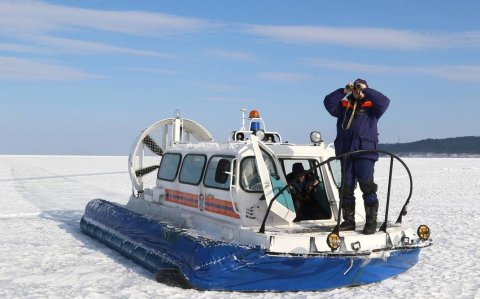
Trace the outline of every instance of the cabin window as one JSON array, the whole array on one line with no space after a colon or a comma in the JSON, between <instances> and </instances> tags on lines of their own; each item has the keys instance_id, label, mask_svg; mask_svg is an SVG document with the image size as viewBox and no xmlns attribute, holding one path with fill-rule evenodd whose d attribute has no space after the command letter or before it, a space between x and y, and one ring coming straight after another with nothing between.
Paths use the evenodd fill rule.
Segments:
<instances>
[{"instance_id":1,"label":"cabin window","mask_svg":"<svg viewBox=\"0 0 480 299\"><path fill-rule=\"evenodd\" d=\"M248 192L263 192L261 180L258 171L256 163L255 157L248 157L244 159L241 162L240 184L243 189ZM274 176L278 176L278 175L274 161L269 154L262 150L262 155L265 162L270 175Z\"/></svg>"},{"instance_id":2,"label":"cabin window","mask_svg":"<svg viewBox=\"0 0 480 299\"><path fill-rule=\"evenodd\" d=\"M205 166L206 160L206 156L197 154L190 154L186 155L183 161L180 173L179 180L182 183L197 185L200 183L203 171Z\"/></svg>"},{"instance_id":3,"label":"cabin window","mask_svg":"<svg viewBox=\"0 0 480 299\"><path fill-rule=\"evenodd\" d=\"M226 180L225 183L220 183L215 180L215 175L217 171L217 168L219 164L219 161L223 159L227 160L231 162L235 158L231 156L212 156L209 161L207 167L204 180L204 185L207 187L229 190L230 186L230 175L228 175ZM229 169L225 171L230 171L230 169Z\"/></svg>"},{"instance_id":4,"label":"cabin window","mask_svg":"<svg viewBox=\"0 0 480 299\"><path fill-rule=\"evenodd\" d=\"M174 181L175 178L178 172L178 168L181 160L181 155L179 154L172 153L168 153L163 155L161 161L159 169L157 176L158 179L169 181Z\"/></svg>"},{"instance_id":5,"label":"cabin window","mask_svg":"<svg viewBox=\"0 0 480 299\"><path fill-rule=\"evenodd\" d=\"M329 163L328 162L329 169L336 184L339 189L341 185L341 178L342 174L341 169L341 160L334 160Z\"/></svg>"}]
</instances>

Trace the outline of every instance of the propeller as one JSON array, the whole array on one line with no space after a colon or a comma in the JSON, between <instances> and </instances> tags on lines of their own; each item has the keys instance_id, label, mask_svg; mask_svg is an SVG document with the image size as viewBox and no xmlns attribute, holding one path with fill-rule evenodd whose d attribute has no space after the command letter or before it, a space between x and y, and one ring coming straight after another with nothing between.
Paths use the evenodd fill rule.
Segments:
<instances>
[{"instance_id":1,"label":"propeller","mask_svg":"<svg viewBox=\"0 0 480 299\"><path fill-rule=\"evenodd\" d=\"M158 165L154 165L152 166L151 166L137 170L135 172L136 177L141 177L159 168L159 166Z\"/></svg>"},{"instance_id":2,"label":"propeller","mask_svg":"<svg viewBox=\"0 0 480 299\"><path fill-rule=\"evenodd\" d=\"M160 156L162 156L164 152L163 151L157 143L148 135L146 135L142 142L154 153ZM137 177L141 177L149 173L150 173L159 168L159 165L152 165L154 166L149 166L135 171L136 178Z\"/></svg>"},{"instance_id":3,"label":"propeller","mask_svg":"<svg viewBox=\"0 0 480 299\"><path fill-rule=\"evenodd\" d=\"M143 139L143 143L154 153L160 156L164 155L163 154L163 151L153 139L148 135Z\"/></svg>"}]
</instances>

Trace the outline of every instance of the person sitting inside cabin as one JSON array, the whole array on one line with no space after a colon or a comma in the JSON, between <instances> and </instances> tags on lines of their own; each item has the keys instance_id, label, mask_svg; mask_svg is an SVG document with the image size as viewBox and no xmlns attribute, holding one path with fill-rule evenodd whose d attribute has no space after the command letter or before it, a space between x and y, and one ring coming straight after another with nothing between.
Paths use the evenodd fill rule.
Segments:
<instances>
[{"instance_id":1,"label":"person sitting inside cabin","mask_svg":"<svg viewBox=\"0 0 480 299\"><path fill-rule=\"evenodd\" d=\"M293 163L292 169L292 173L289 175L294 182L290 182L290 191L293 199L296 212L297 216L294 221L299 221L306 218L310 213L311 208L315 203L315 193L318 186L320 182L317 175L313 173L305 174L305 170L302 163Z\"/></svg>"}]
</instances>

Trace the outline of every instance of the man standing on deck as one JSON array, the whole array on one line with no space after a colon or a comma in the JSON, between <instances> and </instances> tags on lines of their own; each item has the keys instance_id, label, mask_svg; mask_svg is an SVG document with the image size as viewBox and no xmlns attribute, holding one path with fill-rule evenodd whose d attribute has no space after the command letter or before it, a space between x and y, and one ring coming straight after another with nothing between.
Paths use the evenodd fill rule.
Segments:
<instances>
[{"instance_id":1,"label":"man standing on deck","mask_svg":"<svg viewBox=\"0 0 480 299\"><path fill-rule=\"evenodd\" d=\"M359 150L372 150L377 148L378 138L377 122L389 106L390 100L383 94L369 87L366 81L358 78L353 84L349 83L343 88L339 88L325 97L324 104L327 111L333 116L337 118L337 135L334 143L336 155ZM342 204L343 220L340 226L340 230L355 230L355 202L354 191L358 182L363 195L366 218L363 234L375 234L377 223L378 201L376 192L377 186L374 181L374 167L379 155L375 152L367 152L348 156L345 166L345 173Z\"/></svg>"}]
</instances>

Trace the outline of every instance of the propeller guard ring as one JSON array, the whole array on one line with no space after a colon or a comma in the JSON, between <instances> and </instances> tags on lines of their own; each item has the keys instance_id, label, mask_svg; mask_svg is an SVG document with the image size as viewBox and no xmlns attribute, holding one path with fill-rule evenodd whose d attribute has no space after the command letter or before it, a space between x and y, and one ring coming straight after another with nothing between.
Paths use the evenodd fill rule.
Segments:
<instances>
[{"instance_id":1,"label":"propeller guard ring","mask_svg":"<svg viewBox=\"0 0 480 299\"><path fill-rule=\"evenodd\" d=\"M135 140L131 149L128 161L128 171L133 187L138 193L142 193L146 187L151 189L155 186L145 186L143 176L158 168L163 151L177 143L191 142L192 136L197 142L214 141L212 135L202 126L196 122L188 119L181 118L179 113L176 112L174 117L161 120L151 125L140 133ZM172 136L174 136L175 125L180 125L182 134L182 138L175 141ZM154 165L144 165L146 150L150 157L159 157L155 159ZM186 138L188 141L183 140Z\"/></svg>"}]
</instances>

